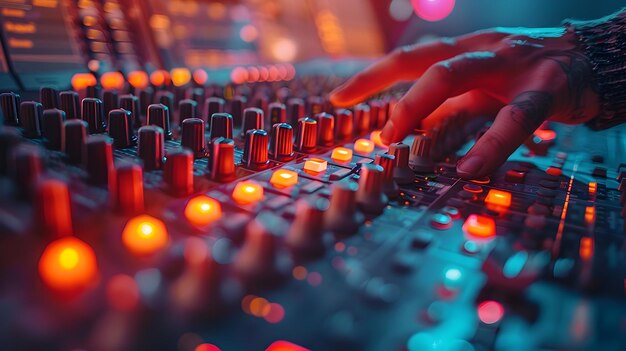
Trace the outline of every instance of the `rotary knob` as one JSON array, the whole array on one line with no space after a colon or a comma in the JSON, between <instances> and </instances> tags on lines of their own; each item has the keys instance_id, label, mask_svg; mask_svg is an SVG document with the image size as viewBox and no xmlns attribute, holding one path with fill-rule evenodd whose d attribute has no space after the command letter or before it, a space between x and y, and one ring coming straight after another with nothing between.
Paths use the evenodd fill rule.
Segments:
<instances>
[{"instance_id":1,"label":"rotary knob","mask_svg":"<svg viewBox=\"0 0 626 351\"><path fill-rule=\"evenodd\" d=\"M60 109L66 112L66 119L81 119L80 103L80 99L78 93L71 91L64 91L59 94L60 100Z\"/></svg>"},{"instance_id":2,"label":"rotary knob","mask_svg":"<svg viewBox=\"0 0 626 351\"><path fill-rule=\"evenodd\" d=\"M264 129L264 114L262 110L258 108L253 107L244 109L242 129L241 130L240 137L244 137L247 131L257 129Z\"/></svg>"},{"instance_id":3,"label":"rotary knob","mask_svg":"<svg viewBox=\"0 0 626 351\"><path fill-rule=\"evenodd\" d=\"M137 153L144 163L144 169L148 171L160 169L163 163L164 153L164 136L163 129L157 126L149 125L140 128L138 132L138 144Z\"/></svg>"},{"instance_id":4,"label":"rotary knob","mask_svg":"<svg viewBox=\"0 0 626 351\"><path fill-rule=\"evenodd\" d=\"M109 175L114 166L113 159L112 144L111 139L104 135L97 135L93 136L89 136L85 142L86 146L85 165L89 178L90 182L96 185L104 186L108 185Z\"/></svg>"},{"instance_id":5,"label":"rotary knob","mask_svg":"<svg viewBox=\"0 0 626 351\"><path fill-rule=\"evenodd\" d=\"M83 162L85 150L84 151L85 142L87 138L87 122L77 119L64 121L65 141L65 151L69 163L74 164L79 164Z\"/></svg>"},{"instance_id":6,"label":"rotary knob","mask_svg":"<svg viewBox=\"0 0 626 351\"><path fill-rule=\"evenodd\" d=\"M41 136L41 125L43 110L42 104L32 101L25 101L20 104L20 124L23 131L23 135L28 138L37 138Z\"/></svg>"},{"instance_id":7,"label":"rotary knob","mask_svg":"<svg viewBox=\"0 0 626 351\"><path fill-rule=\"evenodd\" d=\"M135 129L139 129L142 125L140 105L139 99L136 96L128 94L129 95L121 95L119 103L120 108L130 112L131 114L132 127Z\"/></svg>"},{"instance_id":8,"label":"rotary knob","mask_svg":"<svg viewBox=\"0 0 626 351\"><path fill-rule=\"evenodd\" d=\"M24 144L15 148L14 157L13 177L19 194L24 197L28 197L32 195L32 192L35 187L36 182L42 173L43 165L42 158L39 150L36 146Z\"/></svg>"},{"instance_id":9,"label":"rotary knob","mask_svg":"<svg viewBox=\"0 0 626 351\"><path fill-rule=\"evenodd\" d=\"M23 140L18 129L10 127L0 128L0 175L7 175L12 168L12 158L15 147L19 145Z\"/></svg>"},{"instance_id":10,"label":"rotary knob","mask_svg":"<svg viewBox=\"0 0 626 351\"><path fill-rule=\"evenodd\" d=\"M59 93L56 89L49 87L42 87L40 90L40 101L43 106L43 109L55 109L59 108Z\"/></svg>"},{"instance_id":11,"label":"rotary knob","mask_svg":"<svg viewBox=\"0 0 626 351\"><path fill-rule=\"evenodd\" d=\"M421 135L416 135L411 146L410 152L409 163L409 167L416 172L421 173L432 173L434 170L434 164L430 154L432 139L426 135L420 134Z\"/></svg>"},{"instance_id":12,"label":"rotary knob","mask_svg":"<svg viewBox=\"0 0 626 351\"><path fill-rule=\"evenodd\" d=\"M20 104L20 96L17 94L11 92L9 93L4 93L0 94L0 107L2 110L4 117L4 124L12 126L19 126L18 112L18 108Z\"/></svg>"},{"instance_id":13,"label":"rotary knob","mask_svg":"<svg viewBox=\"0 0 626 351\"><path fill-rule=\"evenodd\" d=\"M357 210L356 196L358 189L357 183L350 181L341 181L333 184L331 190L330 203L328 209L325 213L324 218L324 225L326 230L330 231L339 236L348 236L357 232L360 225L364 219L363 215Z\"/></svg>"},{"instance_id":14,"label":"rotary knob","mask_svg":"<svg viewBox=\"0 0 626 351\"><path fill-rule=\"evenodd\" d=\"M120 108L120 98L118 92L115 90L105 90L103 93L102 98L104 114L108 117L108 114L111 110ZM107 127L108 125L108 119L107 121Z\"/></svg>"},{"instance_id":15,"label":"rotary knob","mask_svg":"<svg viewBox=\"0 0 626 351\"><path fill-rule=\"evenodd\" d=\"M179 102L179 126L181 127L184 120L188 118L195 118L199 117L198 112L198 105L196 101L189 99L184 99Z\"/></svg>"},{"instance_id":16,"label":"rotary knob","mask_svg":"<svg viewBox=\"0 0 626 351\"><path fill-rule=\"evenodd\" d=\"M65 147L64 124L65 116L65 112L59 109L51 109L47 110L44 110L42 117L42 134L44 141L44 143L47 148L52 150L63 151Z\"/></svg>"},{"instance_id":17,"label":"rotary knob","mask_svg":"<svg viewBox=\"0 0 626 351\"><path fill-rule=\"evenodd\" d=\"M333 145L334 141L335 127L335 119L333 115L323 112L316 115L318 126L318 145L323 146L329 146Z\"/></svg>"},{"instance_id":18,"label":"rotary knob","mask_svg":"<svg viewBox=\"0 0 626 351\"><path fill-rule=\"evenodd\" d=\"M281 103L277 102L274 102L269 104L269 121L272 126L278 123L287 123L286 109L285 105Z\"/></svg>"},{"instance_id":19,"label":"rotary knob","mask_svg":"<svg viewBox=\"0 0 626 351\"><path fill-rule=\"evenodd\" d=\"M234 124L237 126L242 126L243 112L244 108L247 101L244 96L236 96L231 99L230 104L230 114L232 115Z\"/></svg>"},{"instance_id":20,"label":"rotary knob","mask_svg":"<svg viewBox=\"0 0 626 351\"><path fill-rule=\"evenodd\" d=\"M374 100L369 103L370 109L370 129L379 129L383 127L386 122L387 118L386 119L387 112L384 103L380 100Z\"/></svg>"},{"instance_id":21,"label":"rotary knob","mask_svg":"<svg viewBox=\"0 0 626 351\"><path fill-rule=\"evenodd\" d=\"M357 193L357 202L360 209L364 212L371 215L378 215L382 213L388 201L388 197L383 192L383 174L384 170L381 166L373 164L365 164L361 167L359 183L359 189Z\"/></svg>"},{"instance_id":22,"label":"rotary knob","mask_svg":"<svg viewBox=\"0 0 626 351\"><path fill-rule=\"evenodd\" d=\"M370 130L371 113L370 108L367 104L359 104L354 107L354 123L358 134L363 134Z\"/></svg>"},{"instance_id":23,"label":"rotary knob","mask_svg":"<svg viewBox=\"0 0 626 351\"><path fill-rule=\"evenodd\" d=\"M104 117L103 105L101 100L96 98L85 98L82 102L82 119L87 122L88 126L88 130L89 134L95 134L104 132L106 128L105 124Z\"/></svg>"},{"instance_id":24,"label":"rotary knob","mask_svg":"<svg viewBox=\"0 0 626 351\"><path fill-rule=\"evenodd\" d=\"M195 158L201 158L206 156L206 150L204 134L205 129L203 120L199 118L188 118L183 121L181 136L181 146L185 147L191 150Z\"/></svg>"},{"instance_id":25,"label":"rotary knob","mask_svg":"<svg viewBox=\"0 0 626 351\"><path fill-rule=\"evenodd\" d=\"M309 153L315 151L317 147L317 121L308 117L306 117L299 120L297 124L295 145L297 150L304 153Z\"/></svg>"},{"instance_id":26,"label":"rotary knob","mask_svg":"<svg viewBox=\"0 0 626 351\"><path fill-rule=\"evenodd\" d=\"M322 198L314 199L300 199L296 204L296 212L295 219L286 237L286 242L289 248L298 255L309 257L315 257L323 255L324 251L323 235L324 229L324 212L327 206L327 200Z\"/></svg>"},{"instance_id":27,"label":"rotary knob","mask_svg":"<svg viewBox=\"0 0 626 351\"><path fill-rule=\"evenodd\" d=\"M57 238L74 234L72 227L72 216L70 198L68 186L64 181L53 179L43 179L38 182L36 191L35 214L36 221L41 231L48 238Z\"/></svg>"},{"instance_id":28,"label":"rotary knob","mask_svg":"<svg viewBox=\"0 0 626 351\"><path fill-rule=\"evenodd\" d=\"M143 173L142 168L136 164L126 162L119 165L115 168L115 174L109 185L109 193L111 197L111 206L117 211L125 215L131 215L139 213L144 210L144 196Z\"/></svg>"},{"instance_id":29,"label":"rotary knob","mask_svg":"<svg viewBox=\"0 0 626 351\"><path fill-rule=\"evenodd\" d=\"M114 109L109 112L109 127L108 134L113 140L114 148L121 149L129 147L136 143L136 137L132 128L132 116L131 112L124 109Z\"/></svg>"},{"instance_id":30,"label":"rotary knob","mask_svg":"<svg viewBox=\"0 0 626 351\"><path fill-rule=\"evenodd\" d=\"M170 128L170 112L168 108L164 105L160 104L153 104L148 107L147 114L147 125L153 125L158 127L162 129L166 140L170 140L172 137L172 132Z\"/></svg>"},{"instance_id":31,"label":"rotary knob","mask_svg":"<svg viewBox=\"0 0 626 351\"><path fill-rule=\"evenodd\" d=\"M307 98L308 107L308 111L310 115L314 116L323 112L324 110L324 100L319 96L311 96Z\"/></svg>"},{"instance_id":32,"label":"rotary knob","mask_svg":"<svg viewBox=\"0 0 626 351\"><path fill-rule=\"evenodd\" d=\"M383 168L382 185L383 192L391 199L395 199L399 194L399 189L398 185L394 179L394 170L396 161L395 156L387 154L377 154L376 156L375 163Z\"/></svg>"},{"instance_id":33,"label":"rotary knob","mask_svg":"<svg viewBox=\"0 0 626 351\"><path fill-rule=\"evenodd\" d=\"M288 121L292 126L296 126L301 118L305 116L305 110L304 101L299 98L290 98L287 103L287 117Z\"/></svg>"},{"instance_id":34,"label":"rotary knob","mask_svg":"<svg viewBox=\"0 0 626 351\"><path fill-rule=\"evenodd\" d=\"M235 145L233 140L221 137L213 139L211 155L211 179L220 182L228 182L234 179L235 175L234 152Z\"/></svg>"},{"instance_id":35,"label":"rotary knob","mask_svg":"<svg viewBox=\"0 0 626 351\"><path fill-rule=\"evenodd\" d=\"M336 128L335 126L336 134L336 139L344 141L350 139L353 135L354 130L353 119L353 115L351 111L346 109L340 109L336 111Z\"/></svg>"},{"instance_id":36,"label":"rotary knob","mask_svg":"<svg viewBox=\"0 0 626 351\"><path fill-rule=\"evenodd\" d=\"M211 123L212 115L218 113L223 113L224 111L225 102L224 99L217 97L208 97L205 102L205 115L207 119L208 127L211 128Z\"/></svg>"},{"instance_id":37,"label":"rotary knob","mask_svg":"<svg viewBox=\"0 0 626 351\"><path fill-rule=\"evenodd\" d=\"M290 124L284 123L278 123L273 125L271 138L270 145L270 154L272 158L278 161L284 162L292 160L294 158L293 145L293 129Z\"/></svg>"},{"instance_id":38,"label":"rotary knob","mask_svg":"<svg viewBox=\"0 0 626 351\"><path fill-rule=\"evenodd\" d=\"M256 129L247 131L242 161L247 168L255 170L259 170L267 168L269 164L268 153L268 144L269 138L267 132L261 129Z\"/></svg>"},{"instance_id":39,"label":"rotary knob","mask_svg":"<svg viewBox=\"0 0 626 351\"><path fill-rule=\"evenodd\" d=\"M171 92L165 90L161 90L156 93L155 99L155 103L161 104L166 106L171 111L173 110L174 106L174 94ZM146 106L146 110L147 112L147 108Z\"/></svg>"},{"instance_id":40,"label":"rotary knob","mask_svg":"<svg viewBox=\"0 0 626 351\"><path fill-rule=\"evenodd\" d=\"M221 137L228 139L233 139L233 119L231 115L227 113L216 113L211 116L211 122L210 135L209 137L211 141L216 138Z\"/></svg>"},{"instance_id":41,"label":"rotary knob","mask_svg":"<svg viewBox=\"0 0 626 351\"><path fill-rule=\"evenodd\" d=\"M173 152L169 154L164 165L164 179L168 192L172 195L178 197L183 197L189 195L193 192L194 185L193 166L194 155L190 150L182 149Z\"/></svg>"},{"instance_id":42,"label":"rotary knob","mask_svg":"<svg viewBox=\"0 0 626 351\"><path fill-rule=\"evenodd\" d=\"M138 94L140 109L141 112L140 115L144 115L146 113L148 106L154 103L154 90L152 87L148 86L148 87L139 90ZM171 110L171 109L167 104L166 106ZM135 128L138 128L142 125L140 125Z\"/></svg>"},{"instance_id":43,"label":"rotary knob","mask_svg":"<svg viewBox=\"0 0 626 351\"><path fill-rule=\"evenodd\" d=\"M387 153L395 157L395 163L393 173L393 177L395 181L399 184L411 184L414 180L414 175L413 171L409 167L409 158L410 148L408 145L401 143L394 143L389 145L389 149Z\"/></svg>"}]
</instances>

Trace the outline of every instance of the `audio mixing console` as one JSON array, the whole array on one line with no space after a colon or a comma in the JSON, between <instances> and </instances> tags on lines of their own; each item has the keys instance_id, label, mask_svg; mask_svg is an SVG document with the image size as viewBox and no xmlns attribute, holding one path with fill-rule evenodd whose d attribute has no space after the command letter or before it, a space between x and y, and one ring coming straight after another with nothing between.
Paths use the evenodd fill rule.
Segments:
<instances>
[{"instance_id":1,"label":"audio mixing console","mask_svg":"<svg viewBox=\"0 0 626 351\"><path fill-rule=\"evenodd\" d=\"M593 134L580 127L545 125L495 173L483 179L463 180L455 175L456 154L463 154L489 120L465 120L461 115L389 147L381 145L377 130L384 124L397 97L393 92L350 109L334 110L323 96L338 81L313 76L288 83L178 88L156 87L156 94L128 90L116 92L91 88L78 92L41 88L39 102L23 101L14 92L0 95L5 126L0 131L0 189L2 345L4 349L113 350L555 350L618 350L624 345L626 324L623 200L626 167L618 162L624 150L623 128Z\"/></svg>"}]
</instances>

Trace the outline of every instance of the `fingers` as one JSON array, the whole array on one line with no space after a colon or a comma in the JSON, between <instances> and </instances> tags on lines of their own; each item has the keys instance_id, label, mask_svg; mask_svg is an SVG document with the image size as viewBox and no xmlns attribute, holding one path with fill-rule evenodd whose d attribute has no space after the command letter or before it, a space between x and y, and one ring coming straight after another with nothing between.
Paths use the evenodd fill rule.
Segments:
<instances>
[{"instance_id":1,"label":"fingers","mask_svg":"<svg viewBox=\"0 0 626 351\"><path fill-rule=\"evenodd\" d=\"M501 70L503 59L494 52L473 52L456 56L451 59L440 62L430 67L397 104L389 120L383 129L381 135L382 141L387 144L402 140L414 129L420 126L421 121L428 116L448 99L476 88L480 88L485 82L489 81L489 76L493 75Z\"/></svg>"},{"instance_id":2,"label":"fingers","mask_svg":"<svg viewBox=\"0 0 626 351\"><path fill-rule=\"evenodd\" d=\"M454 116L463 115L469 119L479 117L491 117L496 115L503 106L502 102L492 97L477 90L473 90L458 96L448 99L432 113L422 121L421 129L428 130L439 124L444 120Z\"/></svg>"},{"instance_id":3,"label":"fingers","mask_svg":"<svg viewBox=\"0 0 626 351\"><path fill-rule=\"evenodd\" d=\"M461 50L452 39L443 39L428 43L400 48L370 66L330 93L330 101L337 107L351 106L386 88L400 80L413 80L418 77L432 64L458 54Z\"/></svg>"},{"instance_id":4,"label":"fingers","mask_svg":"<svg viewBox=\"0 0 626 351\"><path fill-rule=\"evenodd\" d=\"M505 162L508 158L550 115L554 106L554 97L549 91L527 91L517 96L511 103L500 110L493 124L485 134L479 139L466 156L461 159L457 165L457 173L464 178L480 178L492 172Z\"/></svg>"}]
</instances>

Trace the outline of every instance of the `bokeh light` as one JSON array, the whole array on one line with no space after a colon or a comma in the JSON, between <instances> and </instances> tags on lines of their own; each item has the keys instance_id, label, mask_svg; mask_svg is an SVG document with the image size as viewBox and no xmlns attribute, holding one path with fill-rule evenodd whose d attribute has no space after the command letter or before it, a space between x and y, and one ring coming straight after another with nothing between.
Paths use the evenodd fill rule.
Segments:
<instances>
[{"instance_id":1,"label":"bokeh light","mask_svg":"<svg viewBox=\"0 0 626 351\"><path fill-rule=\"evenodd\" d=\"M421 18L427 21L433 22L442 20L449 16L453 10L455 5L455 0L411 0L414 9L416 14Z\"/></svg>"}]
</instances>

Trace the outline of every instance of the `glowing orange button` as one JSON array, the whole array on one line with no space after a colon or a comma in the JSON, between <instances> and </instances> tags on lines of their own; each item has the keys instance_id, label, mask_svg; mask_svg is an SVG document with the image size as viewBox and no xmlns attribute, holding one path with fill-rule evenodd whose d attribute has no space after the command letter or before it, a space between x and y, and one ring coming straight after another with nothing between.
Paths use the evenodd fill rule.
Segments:
<instances>
[{"instance_id":1,"label":"glowing orange button","mask_svg":"<svg viewBox=\"0 0 626 351\"><path fill-rule=\"evenodd\" d=\"M133 71L128 73L128 80L130 84L134 87L139 89L143 89L147 87L149 83L149 78L147 73L143 71Z\"/></svg>"},{"instance_id":2,"label":"glowing orange button","mask_svg":"<svg viewBox=\"0 0 626 351\"><path fill-rule=\"evenodd\" d=\"M74 90L79 91L91 86L95 86L97 83L96 77L93 74L89 73L77 73L72 76L71 83Z\"/></svg>"},{"instance_id":3,"label":"glowing orange button","mask_svg":"<svg viewBox=\"0 0 626 351\"><path fill-rule=\"evenodd\" d=\"M54 289L67 291L86 287L96 279L98 271L95 254L92 248L84 242L72 236L68 236L54 241L47 246L42 255L39 261L39 272L42 279L47 285Z\"/></svg>"},{"instance_id":4,"label":"glowing orange button","mask_svg":"<svg viewBox=\"0 0 626 351\"><path fill-rule=\"evenodd\" d=\"M261 185L253 181L242 181L236 185L233 191L232 196L235 201L240 204L251 204L256 203L262 200L264 196L264 192Z\"/></svg>"},{"instance_id":5,"label":"glowing orange button","mask_svg":"<svg viewBox=\"0 0 626 351\"><path fill-rule=\"evenodd\" d=\"M579 254L581 258L581 259L586 260L585 261L590 259L593 255L594 249L594 242L592 238L590 237L583 237L580 241Z\"/></svg>"},{"instance_id":6,"label":"glowing orange button","mask_svg":"<svg viewBox=\"0 0 626 351\"><path fill-rule=\"evenodd\" d=\"M101 84L104 89L114 89L121 90L124 88L125 82L124 76L119 72L106 72L101 76L100 81Z\"/></svg>"},{"instance_id":7,"label":"glowing orange button","mask_svg":"<svg viewBox=\"0 0 626 351\"><path fill-rule=\"evenodd\" d=\"M199 226L205 226L220 218L222 214L220 202L210 197L203 195L199 195L189 200L185 208L184 215L191 224Z\"/></svg>"},{"instance_id":8,"label":"glowing orange button","mask_svg":"<svg viewBox=\"0 0 626 351\"><path fill-rule=\"evenodd\" d=\"M279 340L272 343L265 351L309 351L309 349L307 349L298 345L283 340Z\"/></svg>"},{"instance_id":9,"label":"glowing orange button","mask_svg":"<svg viewBox=\"0 0 626 351\"><path fill-rule=\"evenodd\" d=\"M588 190L589 194L595 194L597 190L597 182L589 182L588 185Z\"/></svg>"},{"instance_id":10,"label":"glowing orange button","mask_svg":"<svg viewBox=\"0 0 626 351\"><path fill-rule=\"evenodd\" d=\"M353 154L352 150L344 147L337 147L332 151L331 158L334 160L340 162L350 162L352 159Z\"/></svg>"},{"instance_id":11,"label":"glowing orange button","mask_svg":"<svg viewBox=\"0 0 626 351\"><path fill-rule=\"evenodd\" d=\"M166 246L169 239L167 230L164 223L158 219L148 215L139 215L129 220L126 225L122 233L122 239L123 243L128 250L138 255L148 255L158 251Z\"/></svg>"},{"instance_id":12,"label":"glowing orange button","mask_svg":"<svg viewBox=\"0 0 626 351\"><path fill-rule=\"evenodd\" d=\"M273 186L279 188L283 188L293 186L298 183L298 174L293 171L285 169L279 169L274 172L271 177L270 182Z\"/></svg>"},{"instance_id":13,"label":"glowing orange button","mask_svg":"<svg viewBox=\"0 0 626 351\"><path fill-rule=\"evenodd\" d=\"M488 193L485 199L485 203L488 205L500 207L507 208L511 205L511 195L509 192L497 190L492 188Z\"/></svg>"},{"instance_id":14,"label":"glowing orange button","mask_svg":"<svg viewBox=\"0 0 626 351\"><path fill-rule=\"evenodd\" d=\"M496 235L495 221L491 218L475 214L471 214L467 219L462 227L465 233L478 237L484 238L488 238Z\"/></svg>"},{"instance_id":15,"label":"glowing orange button","mask_svg":"<svg viewBox=\"0 0 626 351\"><path fill-rule=\"evenodd\" d=\"M354 147L354 151L361 154L369 154L374 151L375 146L373 142L367 139L359 139L355 141Z\"/></svg>"},{"instance_id":16,"label":"glowing orange button","mask_svg":"<svg viewBox=\"0 0 626 351\"><path fill-rule=\"evenodd\" d=\"M171 77L172 81L175 86L182 86L187 84L191 81L192 77L192 75L188 68L175 68L171 70Z\"/></svg>"},{"instance_id":17,"label":"glowing orange button","mask_svg":"<svg viewBox=\"0 0 626 351\"><path fill-rule=\"evenodd\" d=\"M591 224L595 221L596 217L596 212L595 207L591 206L587 206L585 210L585 217L584 215L585 221L586 223Z\"/></svg>"},{"instance_id":18,"label":"glowing orange button","mask_svg":"<svg viewBox=\"0 0 626 351\"><path fill-rule=\"evenodd\" d=\"M325 171L327 168L327 161L319 158L310 158L305 161L304 168L307 171L315 172L317 173Z\"/></svg>"},{"instance_id":19,"label":"glowing orange button","mask_svg":"<svg viewBox=\"0 0 626 351\"><path fill-rule=\"evenodd\" d=\"M156 70L150 74L150 81L153 85L157 86L161 86L164 85L169 82L170 78L170 73L164 70Z\"/></svg>"}]
</instances>

